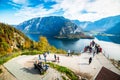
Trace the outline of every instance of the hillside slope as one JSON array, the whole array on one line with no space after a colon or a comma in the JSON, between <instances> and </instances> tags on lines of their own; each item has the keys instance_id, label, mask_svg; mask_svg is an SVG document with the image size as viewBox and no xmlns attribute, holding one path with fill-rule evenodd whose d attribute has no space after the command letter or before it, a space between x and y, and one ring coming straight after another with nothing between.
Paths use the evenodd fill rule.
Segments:
<instances>
[{"instance_id":1,"label":"hillside slope","mask_svg":"<svg viewBox=\"0 0 120 80\"><path fill-rule=\"evenodd\" d=\"M6 24L0 23L0 56L2 56L6 54L8 54L15 50L20 50L24 48L28 48L31 46L29 45L31 42L32 41L21 32L16 29L15 28L11 26Z\"/></svg>"},{"instance_id":2,"label":"hillside slope","mask_svg":"<svg viewBox=\"0 0 120 80\"><path fill-rule=\"evenodd\" d=\"M118 23L114 26L106 31L106 33L118 35L120 36L120 22Z\"/></svg>"},{"instance_id":3,"label":"hillside slope","mask_svg":"<svg viewBox=\"0 0 120 80\"><path fill-rule=\"evenodd\" d=\"M86 28L84 28L84 30L91 31L107 31L105 30L109 29L114 26L119 22L120 22L120 15L116 16L113 16L104 18L97 21L93 22L87 24Z\"/></svg>"}]
</instances>

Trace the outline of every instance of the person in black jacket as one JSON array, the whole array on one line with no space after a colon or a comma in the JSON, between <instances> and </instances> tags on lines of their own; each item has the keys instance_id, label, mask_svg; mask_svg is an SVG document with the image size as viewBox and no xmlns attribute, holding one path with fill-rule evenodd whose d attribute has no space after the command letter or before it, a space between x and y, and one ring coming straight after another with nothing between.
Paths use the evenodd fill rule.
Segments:
<instances>
[{"instance_id":1,"label":"person in black jacket","mask_svg":"<svg viewBox=\"0 0 120 80\"><path fill-rule=\"evenodd\" d=\"M89 65L92 61L92 57L90 57L89 60Z\"/></svg>"}]
</instances>

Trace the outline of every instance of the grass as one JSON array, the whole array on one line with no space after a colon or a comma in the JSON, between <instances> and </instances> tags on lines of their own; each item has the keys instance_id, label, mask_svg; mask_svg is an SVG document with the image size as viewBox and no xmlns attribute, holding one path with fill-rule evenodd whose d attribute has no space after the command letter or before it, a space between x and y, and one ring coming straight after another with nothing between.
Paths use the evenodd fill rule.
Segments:
<instances>
[{"instance_id":1,"label":"grass","mask_svg":"<svg viewBox=\"0 0 120 80\"><path fill-rule=\"evenodd\" d=\"M24 51L22 51L21 54L19 53L21 52L17 53L19 52L15 52L11 54L10 54L0 57L0 65L4 64L6 62L11 59L20 55L32 55L41 54L45 53L44 52L35 50L30 51L28 50Z\"/></svg>"},{"instance_id":2,"label":"grass","mask_svg":"<svg viewBox=\"0 0 120 80\"><path fill-rule=\"evenodd\" d=\"M0 65L4 64L6 62L11 59L20 55L20 53L14 53L1 57L0 58Z\"/></svg>"},{"instance_id":3,"label":"grass","mask_svg":"<svg viewBox=\"0 0 120 80\"><path fill-rule=\"evenodd\" d=\"M43 52L34 50L32 51L26 51L22 52L22 55L34 55L39 54L43 54Z\"/></svg>"},{"instance_id":4,"label":"grass","mask_svg":"<svg viewBox=\"0 0 120 80\"><path fill-rule=\"evenodd\" d=\"M38 51L33 51L35 50L31 51L26 51L22 52L22 54L19 52L17 52L10 54L0 57L0 65L4 64L6 62L11 59L20 55L31 55L42 54L42 52Z\"/></svg>"},{"instance_id":5,"label":"grass","mask_svg":"<svg viewBox=\"0 0 120 80\"><path fill-rule=\"evenodd\" d=\"M120 70L120 61L118 60L110 59L111 63L118 69Z\"/></svg>"},{"instance_id":6,"label":"grass","mask_svg":"<svg viewBox=\"0 0 120 80\"><path fill-rule=\"evenodd\" d=\"M68 80L65 78L67 77L61 76L63 80Z\"/></svg>"},{"instance_id":7,"label":"grass","mask_svg":"<svg viewBox=\"0 0 120 80\"><path fill-rule=\"evenodd\" d=\"M62 73L66 74L67 77L71 80L79 80L79 78L74 72L67 68L62 66L60 66L56 64L50 63L46 63L50 65L50 67L51 67L57 70ZM63 79L65 80L65 78Z\"/></svg>"}]
</instances>

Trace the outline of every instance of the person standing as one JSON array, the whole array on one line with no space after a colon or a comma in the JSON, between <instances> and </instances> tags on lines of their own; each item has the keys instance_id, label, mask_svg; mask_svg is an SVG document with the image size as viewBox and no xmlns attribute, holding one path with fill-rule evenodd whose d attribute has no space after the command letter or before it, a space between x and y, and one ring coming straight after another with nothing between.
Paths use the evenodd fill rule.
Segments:
<instances>
[{"instance_id":1,"label":"person standing","mask_svg":"<svg viewBox=\"0 0 120 80\"><path fill-rule=\"evenodd\" d=\"M98 54L99 50L99 48L97 47L99 47L97 43L95 46L96 54Z\"/></svg>"},{"instance_id":2,"label":"person standing","mask_svg":"<svg viewBox=\"0 0 120 80\"><path fill-rule=\"evenodd\" d=\"M59 64L60 60L59 62L59 56L57 58Z\"/></svg>"},{"instance_id":3,"label":"person standing","mask_svg":"<svg viewBox=\"0 0 120 80\"><path fill-rule=\"evenodd\" d=\"M49 56L50 52L50 51L48 51L47 53Z\"/></svg>"},{"instance_id":4,"label":"person standing","mask_svg":"<svg viewBox=\"0 0 120 80\"><path fill-rule=\"evenodd\" d=\"M89 60L89 65L92 61L92 57L90 57Z\"/></svg>"},{"instance_id":5,"label":"person standing","mask_svg":"<svg viewBox=\"0 0 120 80\"><path fill-rule=\"evenodd\" d=\"M90 45L89 47L89 51L91 54L92 51L92 47Z\"/></svg>"},{"instance_id":6,"label":"person standing","mask_svg":"<svg viewBox=\"0 0 120 80\"><path fill-rule=\"evenodd\" d=\"M46 53L43 54L44 58L44 59L46 63L46 57L47 57Z\"/></svg>"},{"instance_id":7,"label":"person standing","mask_svg":"<svg viewBox=\"0 0 120 80\"><path fill-rule=\"evenodd\" d=\"M54 54L54 58L56 62L56 54Z\"/></svg>"},{"instance_id":8,"label":"person standing","mask_svg":"<svg viewBox=\"0 0 120 80\"><path fill-rule=\"evenodd\" d=\"M68 50L68 57L70 54L70 50Z\"/></svg>"},{"instance_id":9,"label":"person standing","mask_svg":"<svg viewBox=\"0 0 120 80\"><path fill-rule=\"evenodd\" d=\"M93 52L93 58L95 56L95 52Z\"/></svg>"},{"instance_id":10,"label":"person standing","mask_svg":"<svg viewBox=\"0 0 120 80\"><path fill-rule=\"evenodd\" d=\"M95 56L96 52L95 47L92 47L93 58Z\"/></svg>"},{"instance_id":11,"label":"person standing","mask_svg":"<svg viewBox=\"0 0 120 80\"><path fill-rule=\"evenodd\" d=\"M95 44L94 39L91 43L92 48Z\"/></svg>"},{"instance_id":12,"label":"person standing","mask_svg":"<svg viewBox=\"0 0 120 80\"><path fill-rule=\"evenodd\" d=\"M41 60L41 58L40 53L38 57L39 57L39 60Z\"/></svg>"}]
</instances>

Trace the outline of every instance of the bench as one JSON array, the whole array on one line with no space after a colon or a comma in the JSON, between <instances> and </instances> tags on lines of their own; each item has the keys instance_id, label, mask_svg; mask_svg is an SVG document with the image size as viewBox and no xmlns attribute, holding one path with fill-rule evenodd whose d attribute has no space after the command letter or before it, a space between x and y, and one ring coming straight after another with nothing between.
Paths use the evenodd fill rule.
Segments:
<instances>
[{"instance_id":1,"label":"bench","mask_svg":"<svg viewBox=\"0 0 120 80\"><path fill-rule=\"evenodd\" d=\"M37 63L39 64L34 63L34 68L39 70L40 72L40 74L44 72L48 69L48 65L45 64L44 66L42 63Z\"/></svg>"}]
</instances>

